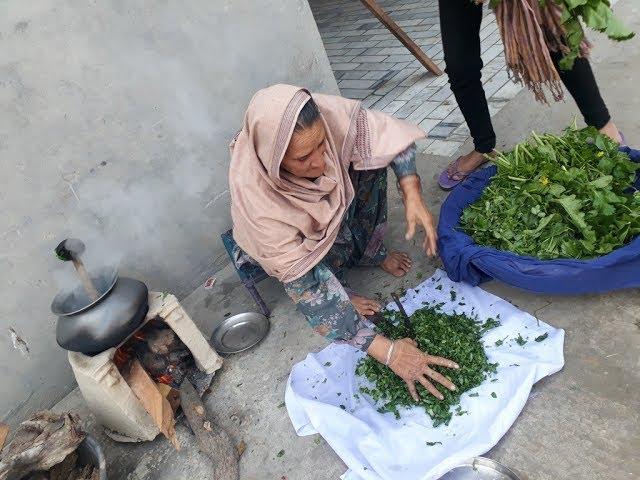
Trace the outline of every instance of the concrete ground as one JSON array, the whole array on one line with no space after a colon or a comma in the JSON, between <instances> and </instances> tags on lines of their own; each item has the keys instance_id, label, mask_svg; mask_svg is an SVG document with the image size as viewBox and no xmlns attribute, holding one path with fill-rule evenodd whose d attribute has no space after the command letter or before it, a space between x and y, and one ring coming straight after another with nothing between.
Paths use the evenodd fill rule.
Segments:
<instances>
[{"instance_id":1,"label":"concrete ground","mask_svg":"<svg viewBox=\"0 0 640 480\"><path fill-rule=\"evenodd\" d=\"M521 415L502 441L486 455L522 471L529 480L560 480L564 479L615 480L640 478L640 298L638 289L600 295L569 297L531 294L494 281L483 287L552 325L566 330L564 370L536 384ZM286 380L292 364L326 345L323 339L314 333L275 282L265 281L258 287L273 310L271 331L266 339L253 350L229 358L213 382L212 393L205 398L207 407L236 440L248 445L241 462L242 480L334 480L346 470L345 465L319 436L297 437L282 405ZM177 428L183 449L175 453L164 439L141 445L116 444L102 435L84 408L77 390L56 407L79 410L102 442L107 454L110 479L188 479L211 478L210 464L198 451L187 428ZM640 51L638 39L622 44L599 41L592 58L601 89L615 119L632 145L640 145L640 99L636 83L640 75ZM522 92L496 115L494 122L502 148L522 140L530 130L557 131L571 122L577 111L572 101L547 107L537 104L527 92ZM183 302L205 333L210 334L226 312L237 313L256 308L229 267L220 273L214 290L199 289ZM415 262L414 270L404 280L392 279L377 270L363 269L352 272L352 285L368 295L387 294L401 285L415 285L418 271L429 276L439 264L423 257L416 246L404 243L402 210L396 193L391 190L389 242L392 247L408 249ZM427 201L435 212L446 195L438 189L435 179L450 157L422 156L418 161ZM622 0L616 7L619 16L640 32L640 9L633 0ZM467 142L461 153L471 147Z\"/></svg>"}]
</instances>

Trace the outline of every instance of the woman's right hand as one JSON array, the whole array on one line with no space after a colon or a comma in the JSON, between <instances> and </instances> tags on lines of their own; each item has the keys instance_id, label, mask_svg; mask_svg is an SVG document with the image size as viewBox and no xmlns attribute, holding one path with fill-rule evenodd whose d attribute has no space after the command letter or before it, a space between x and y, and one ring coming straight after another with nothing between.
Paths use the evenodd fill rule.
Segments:
<instances>
[{"instance_id":1,"label":"woman's right hand","mask_svg":"<svg viewBox=\"0 0 640 480\"><path fill-rule=\"evenodd\" d=\"M392 341L378 334L369 348L368 353L382 363L386 362L389 356L388 366L394 373L404 380L413 399L418 402L419 396L414 383L418 382L435 397L441 400L445 397L437 390L432 381L438 382L450 390L456 391L455 385L443 375L430 368L430 364L456 369L460 367L454 362L445 358L429 355L418 349L415 340L405 338L400 340Z\"/></svg>"}]
</instances>

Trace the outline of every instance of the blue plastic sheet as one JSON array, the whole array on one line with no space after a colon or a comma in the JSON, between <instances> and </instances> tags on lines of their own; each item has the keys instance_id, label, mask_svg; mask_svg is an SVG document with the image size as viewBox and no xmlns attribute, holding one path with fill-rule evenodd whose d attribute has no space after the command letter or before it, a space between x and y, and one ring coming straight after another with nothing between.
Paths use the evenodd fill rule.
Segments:
<instances>
[{"instance_id":1,"label":"blue plastic sheet","mask_svg":"<svg viewBox=\"0 0 640 480\"><path fill-rule=\"evenodd\" d=\"M640 237L607 255L587 260L564 259L546 260L520 255L475 244L471 237L459 229L460 216L465 208L479 199L485 186L489 184L496 171L496 167L492 166L478 171L471 175L462 183L454 189L442 205L438 227L439 241L439 251L447 274L453 281L461 281L475 286L487 280L495 279L520 288L541 293L566 294L579 294L605 292L634 287L640 287ZM623 146L621 150L628 154L633 161L640 163L640 151ZM637 175L634 186L640 190L640 175Z\"/></svg>"}]
</instances>

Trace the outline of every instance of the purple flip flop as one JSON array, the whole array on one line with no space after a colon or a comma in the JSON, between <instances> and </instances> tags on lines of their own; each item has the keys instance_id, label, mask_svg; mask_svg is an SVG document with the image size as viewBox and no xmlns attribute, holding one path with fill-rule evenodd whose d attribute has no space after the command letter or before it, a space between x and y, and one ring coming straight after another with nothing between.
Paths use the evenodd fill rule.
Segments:
<instances>
[{"instance_id":1,"label":"purple flip flop","mask_svg":"<svg viewBox=\"0 0 640 480\"><path fill-rule=\"evenodd\" d=\"M459 163L462 157L458 157L455 161L450 164L440 175L438 179L438 182L441 188L448 191L452 189L465 179L472 173L484 165L488 160L485 161L472 170L467 171L458 169ZM453 174L450 175L448 172L449 166L453 167Z\"/></svg>"}]
</instances>

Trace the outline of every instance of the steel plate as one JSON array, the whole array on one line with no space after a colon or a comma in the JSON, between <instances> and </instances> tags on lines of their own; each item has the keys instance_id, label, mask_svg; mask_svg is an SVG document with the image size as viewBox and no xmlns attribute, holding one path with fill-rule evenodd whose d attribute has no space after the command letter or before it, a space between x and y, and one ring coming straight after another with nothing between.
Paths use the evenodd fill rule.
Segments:
<instances>
[{"instance_id":1,"label":"steel plate","mask_svg":"<svg viewBox=\"0 0 640 480\"><path fill-rule=\"evenodd\" d=\"M442 477L441 480L523 480L518 476L512 470L501 464L493 460L483 457L476 457L463 462Z\"/></svg>"},{"instance_id":2,"label":"steel plate","mask_svg":"<svg viewBox=\"0 0 640 480\"><path fill-rule=\"evenodd\" d=\"M241 352L250 348L257 344L265 337L269 330L270 323L267 317L259 313L253 312L248 312L235 315L224 320L214 331L211 340L214 347L218 353L228 354Z\"/></svg>"}]
</instances>

